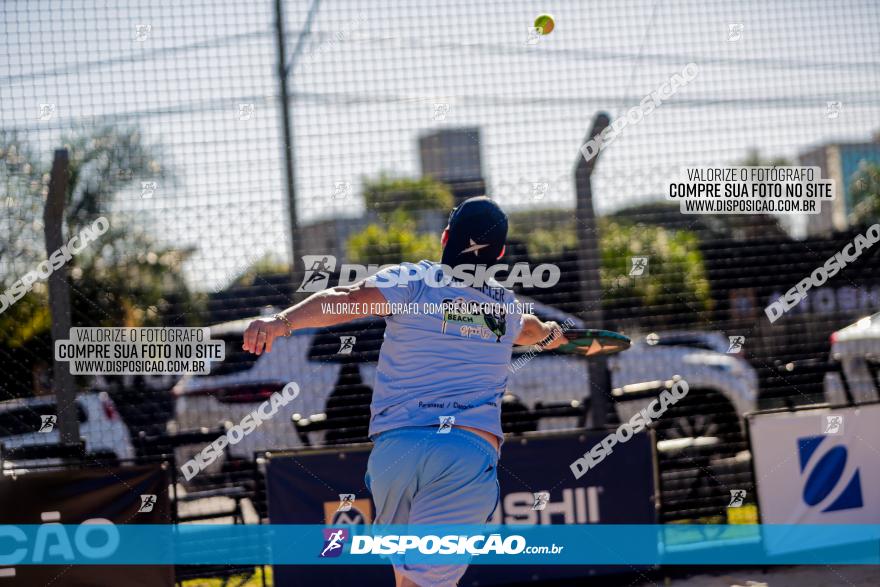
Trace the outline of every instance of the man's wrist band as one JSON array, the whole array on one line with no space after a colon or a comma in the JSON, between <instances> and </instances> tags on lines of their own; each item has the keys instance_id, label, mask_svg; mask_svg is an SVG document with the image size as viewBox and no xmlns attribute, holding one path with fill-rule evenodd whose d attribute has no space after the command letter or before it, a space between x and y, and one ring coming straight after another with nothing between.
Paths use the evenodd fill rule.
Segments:
<instances>
[{"instance_id":1,"label":"man's wrist band","mask_svg":"<svg viewBox=\"0 0 880 587\"><path fill-rule=\"evenodd\" d=\"M288 318L279 313L273 315L274 319L284 322L288 329L287 336L290 335L294 328Z\"/></svg>"}]
</instances>

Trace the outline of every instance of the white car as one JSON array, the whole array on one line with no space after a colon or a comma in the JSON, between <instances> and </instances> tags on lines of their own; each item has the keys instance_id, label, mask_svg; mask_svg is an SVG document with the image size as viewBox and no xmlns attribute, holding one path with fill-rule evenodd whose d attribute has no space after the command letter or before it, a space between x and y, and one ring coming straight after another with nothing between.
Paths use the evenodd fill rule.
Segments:
<instances>
[{"instance_id":1,"label":"white car","mask_svg":"<svg viewBox=\"0 0 880 587\"><path fill-rule=\"evenodd\" d=\"M840 371L825 373L825 387L826 401L833 405L839 405L848 403L846 391L847 387L854 403L858 404L880 400L880 312L862 319L851 325L832 334L830 355L832 360L840 365Z\"/></svg>"},{"instance_id":2,"label":"white car","mask_svg":"<svg viewBox=\"0 0 880 587\"><path fill-rule=\"evenodd\" d=\"M211 339L225 342L225 360L221 363L214 363L208 375L185 375L172 389L175 417L169 424L169 433L205 428L212 429L226 422L236 424L290 382L295 382L301 389L295 400L279 408L272 418L263 422L234 446L229 446L228 453L235 458L251 459L255 451L299 447L303 445L290 420L294 414L310 415L323 412L328 398L336 385L343 367L341 363L316 357L315 348L320 342L314 330L303 330L273 342L273 351L258 357L242 350L243 333L253 318L219 324L211 327ZM376 362L365 362L358 365L362 381L371 385L375 377ZM177 460L183 463L204 447L187 446L177 450ZM220 460L207 470L217 471ZM357 334L359 324L355 322L350 326ZM334 348L331 353L339 348L338 341Z\"/></svg>"},{"instance_id":3,"label":"white car","mask_svg":"<svg viewBox=\"0 0 880 587\"><path fill-rule=\"evenodd\" d=\"M714 331L673 330L653 332L644 336L633 337L633 344L645 344L651 346L684 347L695 349L702 349L724 354L741 354L743 340L740 340L739 348L733 345L732 337L725 336L723 333Z\"/></svg>"},{"instance_id":4,"label":"white car","mask_svg":"<svg viewBox=\"0 0 880 587\"><path fill-rule=\"evenodd\" d=\"M298 331L289 337L276 340L272 352L256 357L241 350L243 332L251 318L211 326L211 339L222 339L226 344L225 361L215 364L208 376L185 375L172 389L175 399L175 419L170 424L171 431L213 428L223 421L238 423L271 395L293 380L301 387L299 397L228 449L231 457L251 459L255 451L301 447L302 443L290 421L294 414L306 416L323 413L336 386L359 390L354 399L336 401L337 410L368 417L369 391L374 380L384 321L380 319L361 320L317 335L315 331ZM757 375L748 363L738 357L702 349L662 345L654 347L639 344L609 360L618 416L624 420L649 403L644 383L656 390L677 375L689 381L689 396L676 405L677 436L703 436L723 430L741 432L740 414L757 409ZM509 375L508 392L518 397L521 409L534 410L537 403L562 405L590 397L590 388L587 361L579 357L543 351ZM534 302L535 313L544 320L571 321L572 327L584 327L580 320L555 308ZM541 418L538 430L570 428L579 425L576 415L556 418ZM342 336L356 336L354 361L340 354ZM186 447L177 457L187 459L203 447ZM352 426L366 426L365 421L352 416ZM513 361L523 352L522 348L514 353Z\"/></svg>"},{"instance_id":5,"label":"white car","mask_svg":"<svg viewBox=\"0 0 880 587\"><path fill-rule=\"evenodd\" d=\"M86 454L103 461L111 460L131 459L135 455L128 428L119 415L107 392L88 392L78 394L75 401L80 437L85 443ZM4 450L39 445L60 443L59 425L57 421L58 410L54 396L37 396L0 402L0 442ZM33 461L18 461L14 463L5 461L4 468L30 465Z\"/></svg>"},{"instance_id":6,"label":"white car","mask_svg":"<svg viewBox=\"0 0 880 587\"><path fill-rule=\"evenodd\" d=\"M688 382L689 394L675 405L668 418L670 425L667 429L670 436L700 438L744 433L741 415L757 408L758 375L746 361L735 355L689 347L640 344L634 344L628 351L609 357L608 364L611 376L612 396L617 415L624 422L647 406L676 375ZM508 391L523 399L533 409L536 403L563 402L578 399L586 400L590 395L589 375L586 361L577 357L540 352L530 363L513 374L508 383ZM539 430L570 428L576 424L576 419L566 418L553 421L542 420ZM573 389L577 389L580 395L573 396Z\"/></svg>"}]
</instances>

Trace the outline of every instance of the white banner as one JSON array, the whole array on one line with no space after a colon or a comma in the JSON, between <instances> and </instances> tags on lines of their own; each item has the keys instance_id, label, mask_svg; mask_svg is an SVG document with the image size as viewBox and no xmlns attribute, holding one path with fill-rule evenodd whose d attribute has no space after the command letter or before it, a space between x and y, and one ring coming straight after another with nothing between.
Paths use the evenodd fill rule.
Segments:
<instances>
[{"instance_id":1,"label":"white banner","mask_svg":"<svg viewBox=\"0 0 880 587\"><path fill-rule=\"evenodd\" d=\"M759 508L762 524L880 524L880 403L847 408L830 408L781 413L759 414L750 417L750 434Z\"/></svg>"},{"instance_id":2,"label":"white banner","mask_svg":"<svg viewBox=\"0 0 880 587\"><path fill-rule=\"evenodd\" d=\"M750 418L750 430L758 496L762 522L766 524L880 524L880 403L851 408L824 409L756 415Z\"/></svg>"}]
</instances>

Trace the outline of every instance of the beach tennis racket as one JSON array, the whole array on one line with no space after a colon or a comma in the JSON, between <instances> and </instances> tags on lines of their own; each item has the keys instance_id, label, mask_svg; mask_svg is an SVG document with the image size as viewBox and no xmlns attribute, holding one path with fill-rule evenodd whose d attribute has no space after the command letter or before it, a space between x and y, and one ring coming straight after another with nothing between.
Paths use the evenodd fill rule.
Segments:
<instances>
[{"instance_id":1,"label":"beach tennis racket","mask_svg":"<svg viewBox=\"0 0 880 587\"><path fill-rule=\"evenodd\" d=\"M590 357L615 354L627 350L631 345L631 341L627 336L613 331L593 329L568 329L563 333L568 342L558 347L555 351L571 354L577 354Z\"/></svg>"}]
</instances>

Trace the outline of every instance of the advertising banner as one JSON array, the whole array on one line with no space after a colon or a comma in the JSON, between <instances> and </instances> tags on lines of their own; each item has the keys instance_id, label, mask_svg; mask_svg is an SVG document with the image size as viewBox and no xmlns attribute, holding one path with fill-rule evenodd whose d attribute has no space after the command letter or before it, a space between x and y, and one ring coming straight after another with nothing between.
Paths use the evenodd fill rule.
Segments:
<instances>
[{"instance_id":1,"label":"advertising banner","mask_svg":"<svg viewBox=\"0 0 880 587\"><path fill-rule=\"evenodd\" d=\"M880 524L880 404L872 404L843 408L829 408L753 415L748 419L761 520L763 524L796 525L819 524ZM799 545L804 549L833 546L817 534L810 544ZM768 553L781 552L781 544L770 543L765 534L765 543ZM793 541L785 541L786 550L794 546Z\"/></svg>"},{"instance_id":2,"label":"advertising banner","mask_svg":"<svg viewBox=\"0 0 880 587\"><path fill-rule=\"evenodd\" d=\"M46 472L31 471L20 475L0 477L0 526L3 547L0 551L0 587L47 585L79 585L93 587L152 587L173 586L173 566L98 566L121 545L116 525L137 524L166 524L170 523L169 474L159 465L131 467L69 469ZM84 558L95 558L96 565L80 565Z\"/></svg>"},{"instance_id":3,"label":"advertising banner","mask_svg":"<svg viewBox=\"0 0 880 587\"><path fill-rule=\"evenodd\" d=\"M605 460L576 480L570 468L571 463L602 441L606 433L566 433L522 440L514 439L504 444L497 472L501 491L500 503L489 523L512 525L613 524L653 524L656 520L651 442L647 434L637 434L626 443L617 445ZM372 524L373 505L364 482L369 451L367 447L346 450L323 450L273 456L266 467L270 522L274 524ZM392 567L326 566L295 567L276 564L274 577L279 586L310 585L336 585L393 583ZM602 551L606 565L529 566L528 578L544 579L587 576L645 568L627 564L612 544L598 539L593 545L586 541L581 547L595 554ZM459 585L497 585L523 580L523 568L499 566L487 567L472 565ZM647 535L645 549L656 550L656 541ZM535 507L536 494L544 494L543 503Z\"/></svg>"}]
</instances>

